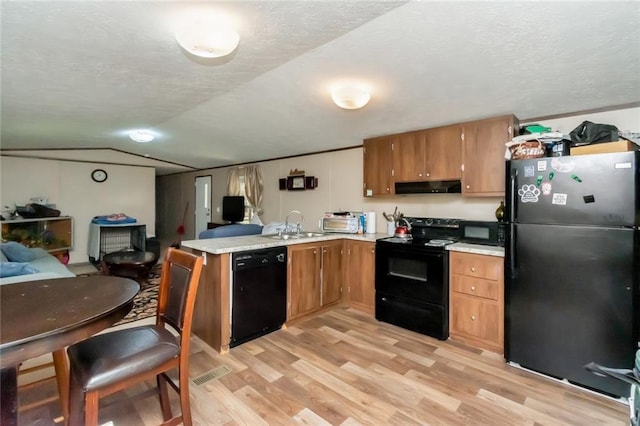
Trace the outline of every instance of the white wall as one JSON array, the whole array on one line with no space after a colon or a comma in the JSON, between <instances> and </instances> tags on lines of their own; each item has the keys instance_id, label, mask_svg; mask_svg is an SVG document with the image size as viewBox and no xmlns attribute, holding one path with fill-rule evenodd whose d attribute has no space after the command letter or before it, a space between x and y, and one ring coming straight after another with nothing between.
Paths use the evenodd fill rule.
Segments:
<instances>
[{"instance_id":1,"label":"white wall","mask_svg":"<svg viewBox=\"0 0 640 426\"><path fill-rule=\"evenodd\" d=\"M352 149L256 163L261 165L264 180L263 223L282 222L289 211L300 210L304 216L304 227L308 230L317 229L318 222L324 212L337 210L376 211L377 232L386 232L386 225L381 212L392 213L395 207L407 216L446 217L479 220L495 220L495 211L501 201L501 197L479 198L464 197L460 194L429 194L368 198L362 196L363 170L363 158L362 147ZM189 200L193 204L194 194L193 186L196 176L212 174L212 221L220 221L220 214L215 207L221 207L222 196L226 195L227 168L220 168L163 177L159 179L159 191L162 197L178 200L184 205ZM620 110L580 115L536 122L567 134L585 120L606 124L616 125L621 130L640 131L640 108L630 108ZM307 176L315 176L319 179L318 189L303 191L279 191L278 179L288 176L290 169L305 170ZM193 211L191 207L186 225L185 239L195 238L193 231ZM178 224L176 213L165 221L171 233ZM182 187L182 193L176 191Z\"/></svg>"},{"instance_id":2,"label":"white wall","mask_svg":"<svg viewBox=\"0 0 640 426\"><path fill-rule=\"evenodd\" d=\"M494 213L501 199L496 197L477 199L465 198L458 194L438 194L397 196L385 198L366 198L362 195L363 157L362 147L352 149L271 161L259 162L264 180L263 215L261 219L264 223L285 221L286 214L292 210L300 210L304 217L303 227L308 230L316 230L320 219L325 212L341 210L364 211L375 211L378 217L377 232L386 232L386 225L382 217L382 211L392 213L396 207L407 216L451 217L484 220L495 220ZM192 206L194 196L193 185L197 176L212 175L212 221L219 221L222 196L226 195L226 183L228 168L221 168L161 177L157 180L159 197L184 204L189 201ZM279 191L278 179L288 176L290 169L304 170L306 175L318 178L318 189L303 191ZM165 219L159 221L164 227L158 231L160 238L172 240L174 231L178 224L179 214L167 207ZM193 210L190 206L184 239L195 239L193 228Z\"/></svg>"},{"instance_id":3,"label":"white wall","mask_svg":"<svg viewBox=\"0 0 640 426\"><path fill-rule=\"evenodd\" d=\"M32 159L0 156L0 205L11 206L28 204L30 197L43 196L48 198L48 203L56 204L56 208L64 215L73 217L73 248L70 252L70 263L79 263L88 262L87 250L89 225L93 216L124 213L137 219L139 224L146 224L147 236L155 236L155 168L88 163L84 162ZM104 169L108 175L107 182L97 183L90 178L91 171L97 168Z\"/></svg>"}]
</instances>

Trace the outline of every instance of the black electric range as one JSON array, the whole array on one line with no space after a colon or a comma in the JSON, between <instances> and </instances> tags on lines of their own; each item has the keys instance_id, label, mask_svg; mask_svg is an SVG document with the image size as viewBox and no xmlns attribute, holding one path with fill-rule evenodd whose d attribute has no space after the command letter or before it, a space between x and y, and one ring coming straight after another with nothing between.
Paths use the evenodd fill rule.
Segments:
<instances>
[{"instance_id":1,"label":"black electric range","mask_svg":"<svg viewBox=\"0 0 640 426\"><path fill-rule=\"evenodd\" d=\"M448 317L449 303L449 258L446 246L460 240L460 219L405 217L410 227L410 236L384 238L376 242L376 272L375 277L376 299L376 319L443 340L447 340L449 333Z\"/></svg>"}]
</instances>

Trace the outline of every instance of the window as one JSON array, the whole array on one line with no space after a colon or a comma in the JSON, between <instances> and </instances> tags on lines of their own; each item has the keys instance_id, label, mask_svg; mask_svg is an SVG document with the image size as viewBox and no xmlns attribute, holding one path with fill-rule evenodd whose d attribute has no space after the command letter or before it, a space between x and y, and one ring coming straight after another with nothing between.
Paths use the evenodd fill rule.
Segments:
<instances>
[{"instance_id":1,"label":"window","mask_svg":"<svg viewBox=\"0 0 640 426\"><path fill-rule=\"evenodd\" d=\"M227 195L240 195L244 196L245 202L245 216L243 222L249 222L254 214L262 215L262 202L263 182L259 165L250 165L248 166L230 168L228 172L228 186Z\"/></svg>"}]
</instances>

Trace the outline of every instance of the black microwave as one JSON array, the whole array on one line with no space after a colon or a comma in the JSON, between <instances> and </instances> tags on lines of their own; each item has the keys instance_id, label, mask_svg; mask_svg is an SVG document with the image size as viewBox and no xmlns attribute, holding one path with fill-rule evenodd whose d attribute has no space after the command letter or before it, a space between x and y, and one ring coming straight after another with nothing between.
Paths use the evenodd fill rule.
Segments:
<instances>
[{"instance_id":1,"label":"black microwave","mask_svg":"<svg viewBox=\"0 0 640 426\"><path fill-rule=\"evenodd\" d=\"M460 226L460 233L462 242L495 246L504 246L506 237L506 223L485 221L461 221Z\"/></svg>"}]
</instances>

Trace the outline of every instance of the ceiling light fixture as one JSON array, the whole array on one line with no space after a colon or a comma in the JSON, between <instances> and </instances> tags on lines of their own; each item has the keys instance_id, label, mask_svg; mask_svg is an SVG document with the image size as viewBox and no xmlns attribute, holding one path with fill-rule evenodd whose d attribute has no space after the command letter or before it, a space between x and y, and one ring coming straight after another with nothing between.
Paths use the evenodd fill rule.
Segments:
<instances>
[{"instance_id":1,"label":"ceiling light fixture","mask_svg":"<svg viewBox=\"0 0 640 426\"><path fill-rule=\"evenodd\" d=\"M369 101L371 97L369 91L361 85L350 84L334 88L331 92L331 96L335 104L340 107L346 109L358 109L364 107Z\"/></svg>"},{"instance_id":2,"label":"ceiling light fixture","mask_svg":"<svg viewBox=\"0 0 640 426\"><path fill-rule=\"evenodd\" d=\"M143 143L147 143L152 141L155 139L155 135L149 131L145 130L136 130L129 132L129 138L134 141L136 142Z\"/></svg>"},{"instance_id":3,"label":"ceiling light fixture","mask_svg":"<svg viewBox=\"0 0 640 426\"><path fill-rule=\"evenodd\" d=\"M176 32L176 39L182 48L193 55L206 58L216 58L225 56L233 52L237 47L239 43L239 35L231 23L231 18L222 15L200 12L194 12L185 16L181 22Z\"/></svg>"}]
</instances>

